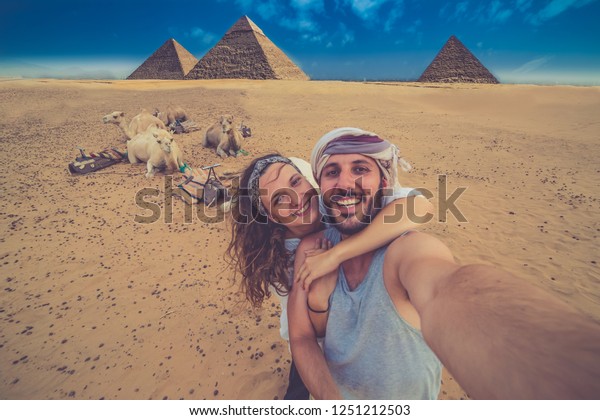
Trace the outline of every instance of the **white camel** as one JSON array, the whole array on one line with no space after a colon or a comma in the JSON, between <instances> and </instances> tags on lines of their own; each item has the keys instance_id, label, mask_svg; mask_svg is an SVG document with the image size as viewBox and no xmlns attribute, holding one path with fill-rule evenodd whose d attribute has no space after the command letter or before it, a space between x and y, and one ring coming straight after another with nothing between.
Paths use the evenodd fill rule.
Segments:
<instances>
[{"instance_id":1,"label":"white camel","mask_svg":"<svg viewBox=\"0 0 600 420\"><path fill-rule=\"evenodd\" d=\"M242 147L243 138L240 132L234 125L234 119L232 115L222 115L218 121L208 128L203 141L203 147L212 148L216 149L216 153L221 157L225 158L228 154L237 158L237 154Z\"/></svg>"},{"instance_id":2,"label":"white camel","mask_svg":"<svg viewBox=\"0 0 600 420\"><path fill-rule=\"evenodd\" d=\"M181 122L189 120L187 114L184 109L179 106L168 105L165 112L161 112L158 108L154 111L153 115L160 119L167 127L174 123L178 120Z\"/></svg>"},{"instance_id":3,"label":"white camel","mask_svg":"<svg viewBox=\"0 0 600 420\"><path fill-rule=\"evenodd\" d=\"M144 132L149 127L154 127L166 130L165 124L159 119L148 112L147 110L143 109L140 114L136 115L129 123L127 120L124 112L118 111L113 112L104 116L102 119L104 123L111 123L117 125L123 132L128 139L131 139L137 135Z\"/></svg>"},{"instance_id":4,"label":"white camel","mask_svg":"<svg viewBox=\"0 0 600 420\"><path fill-rule=\"evenodd\" d=\"M131 164L142 162L147 162L147 178L154 176L156 170L164 168L173 172L178 171L183 164L183 155L180 148L174 140L172 134L168 131L161 129L150 127L148 130L135 136L127 142L127 148L128 158Z\"/></svg>"}]
</instances>

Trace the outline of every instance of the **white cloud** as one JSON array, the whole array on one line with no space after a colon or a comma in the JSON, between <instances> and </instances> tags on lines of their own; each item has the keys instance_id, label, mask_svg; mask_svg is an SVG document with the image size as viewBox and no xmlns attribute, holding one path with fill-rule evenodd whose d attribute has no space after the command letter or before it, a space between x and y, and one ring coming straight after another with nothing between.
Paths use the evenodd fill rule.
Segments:
<instances>
[{"instance_id":1,"label":"white cloud","mask_svg":"<svg viewBox=\"0 0 600 420\"><path fill-rule=\"evenodd\" d=\"M256 12L262 18L266 20L270 19L279 15L281 15L282 7L281 3L276 0L235 0L235 4L245 13Z\"/></svg>"},{"instance_id":2,"label":"white cloud","mask_svg":"<svg viewBox=\"0 0 600 420\"><path fill-rule=\"evenodd\" d=\"M297 10L306 11L324 12L324 0L292 0L290 5Z\"/></svg>"},{"instance_id":3,"label":"white cloud","mask_svg":"<svg viewBox=\"0 0 600 420\"><path fill-rule=\"evenodd\" d=\"M206 31L199 27L193 27L189 29L184 29L177 27L172 26L168 28L168 32L172 37L176 39L183 38L187 39L192 38L198 41L204 45L208 45L214 42L217 36L211 33Z\"/></svg>"},{"instance_id":4,"label":"white cloud","mask_svg":"<svg viewBox=\"0 0 600 420\"><path fill-rule=\"evenodd\" d=\"M342 45L343 46L349 43L351 43L355 40L354 35L355 34L351 31L350 31L343 34L341 43Z\"/></svg>"},{"instance_id":5,"label":"white cloud","mask_svg":"<svg viewBox=\"0 0 600 420\"><path fill-rule=\"evenodd\" d=\"M0 77L46 78L67 79L123 79L139 66L140 62L119 60L106 57L88 58L82 57L61 59L49 58L36 58L20 60L11 60L5 61L0 58Z\"/></svg>"},{"instance_id":6,"label":"white cloud","mask_svg":"<svg viewBox=\"0 0 600 420\"><path fill-rule=\"evenodd\" d=\"M324 0L292 0L289 2L283 2L275 0L235 0L235 5L239 7L245 14L256 13L263 19L272 21L285 28L293 30L302 34L307 33L315 33L319 31L319 26L317 21L314 17L315 14L321 14L325 12Z\"/></svg>"},{"instance_id":7,"label":"white cloud","mask_svg":"<svg viewBox=\"0 0 600 420\"><path fill-rule=\"evenodd\" d=\"M516 69L511 72L514 74L525 74L530 73L542 67L552 59L550 55L536 59L532 60L522 65Z\"/></svg>"},{"instance_id":8,"label":"white cloud","mask_svg":"<svg viewBox=\"0 0 600 420\"><path fill-rule=\"evenodd\" d=\"M266 20L283 16L291 13L292 17L277 20L282 26L301 31L306 30L310 30L318 24L311 19L311 14L316 13L322 13L325 11L324 4L324 0L292 0L288 3L275 0L235 0L235 4L245 13L256 12L261 18Z\"/></svg>"},{"instance_id":9,"label":"white cloud","mask_svg":"<svg viewBox=\"0 0 600 420\"><path fill-rule=\"evenodd\" d=\"M384 32L390 32L393 28L397 20L403 16L404 12L402 7L402 2L399 2L400 4L397 3L393 5L391 10L389 13L384 25Z\"/></svg>"},{"instance_id":10,"label":"white cloud","mask_svg":"<svg viewBox=\"0 0 600 420\"><path fill-rule=\"evenodd\" d=\"M318 24L311 19L302 17L297 17L293 18L282 18L279 20L279 24L284 27L293 30L300 32L316 32L318 29Z\"/></svg>"},{"instance_id":11,"label":"white cloud","mask_svg":"<svg viewBox=\"0 0 600 420\"><path fill-rule=\"evenodd\" d=\"M190 37L194 38L199 39L202 44L209 44L213 42L216 38L216 37L213 33L207 32L202 29L198 27L195 27L191 29L190 33Z\"/></svg>"},{"instance_id":12,"label":"white cloud","mask_svg":"<svg viewBox=\"0 0 600 420\"><path fill-rule=\"evenodd\" d=\"M440 18L450 21L469 21L476 22L480 24L501 24L505 23L517 15L521 15L525 21L533 24L538 25L555 18L563 13L573 9L577 9L599 1L597 0L553 0L542 2L546 4L538 5L532 0L492 0L476 2L465 0L456 3L448 2L441 8L439 14Z\"/></svg>"},{"instance_id":13,"label":"white cloud","mask_svg":"<svg viewBox=\"0 0 600 420\"><path fill-rule=\"evenodd\" d=\"M277 16L279 7L277 1L270 1L266 2L258 4L257 10L259 14L263 19L267 20Z\"/></svg>"},{"instance_id":14,"label":"white cloud","mask_svg":"<svg viewBox=\"0 0 600 420\"><path fill-rule=\"evenodd\" d=\"M440 9L439 17L448 21L475 21L482 24L497 23L504 23L514 14L514 10L505 6L503 2L499 0L493 0L490 2L481 2L475 3L475 8L470 7L469 1L462 1L455 4L448 3ZM516 0L519 2L524 0Z\"/></svg>"},{"instance_id":15,"label":"white cloud","mask_svg":"<svg viewBox=\"0 0 600 420\"><path fill-rule=\"evenodd\" d=\"M465 14L467 10L469 1L464 1L462 2L457 3L456 7L454 11L454 17L457 18Z\"/></svg>"},{"instance_id":16,"label":"white cloud","mask_svg":"<svg viewBox=\"0 0 600 420\"><path fill-rule=\"evenodd\" d=\"M343 0L342 6L349 6L351 9L357 16L365 21L373 22L379 20L379 11L385 6L393 7L393 12L397 17L401 16L404 0ZM395 22L391 22L392 25Z\"/></svg>"},{"instance_id":17,"label":"white cloud","mask_svg":"<svg viewBox=\"0 0 600 420\"><path fill-rule=\"evenodd\" d=\"M448 2L445 6L440 9L439 16L449 21L460 20L464 18L466 14L468 9L469 3L468 1L462 1L457 3L452 10L452 3Z\"/></svg>"},{"instance_id":18,"label":"white cloud","mask_svg":"<svg viewBox=\"0 0 600 420\"><path fill-rule=\"evenodd\" d=\"M326 48L331 48L337 45L344 46L351 43L355 41L355 33L344 24L340 22L336 31L331 34L327 33L310 35L308 34L303 35L303 39L314 42L320 42L324 43Z\"/></svg>"},{"instance_id":19,"label":"white cloud","mask_svg":"<svg viewBox=\"0 0 600 420\"><path fill-rule=\"evenodd\" d=\"M405 32L411 34L415 34L417 33L419 28L422 24L422 20L418 19L404 29Z\"/></svg>"},{"instance_id":20,"label":"white cloud","mask_svg":"<svg viewBox=\"0 0 600 420\"><path fill-rule=\"evenodd\" d=\"M409 26L404 27L402 31L411 39L406 40L411 44L413 44L422 45L423 33L421 29L422 23L421 19L414 20ZM395 41L396 45L400 43L399 41ZM404 41L401 42L404 43Z\"/></svg>"},{"instance_id":21,"label":"white cloud","mask_svg":"<svg viewBox=\"0 0 600 420\"><path fill-rule=\"evenodd\" d=\"M542 9L532 17L531 22L535 24L540 24L555 17L572 8L580 8L585 6L598 0L552 0L547 6Z\"/></svg>"},{"instance_id":22,"label":"white cloud","mask_svg":"<svg viewBox=\"0 0 600 420\"><path fill-rule=\"evenodd\" d=\"M262 19L271 21L282 27L298 32L302 41L319 42L324 42L327 36L327 31L323 30L320 18L325 15L325 0L291 0L287 2L272 0L234 0L234 4L245 13L257 13ZM405 0L335 0L334 6L338 13L344 14L348 11L354 14L364 21L367 26L380 25L385 32L391 32L399 20L403 17ZM354 42L355 38L354 32L350 31L346 28L342 33L336 32L331 38L333 43L344 45Z\"/></svg>"},{"instance_id":23,"label":"white cloud","mask_svg":"<svg viewBox=\"0 0 600 420\"><path fill-rule=\"evenodd\" d=\"M316 43L321 43L326 35L318 35L304 34L300 37L304 40Z\"/></svg>"},{"instance_id":24,"label":"white cloud","mask_svg":"<svg viewBox=\"0 0 600 420\"><path fill-rule=\"evenodd\" d=\"M488 14L487 18L489 22L498 23L503 23L513 14L513 10L508 8L504 8L502 2L498 0L492 1L488 10Z\"/></svg>"},{"instance_id":25,"label":"white cloud","mask_svg":"<svg viewBox=\"0 0 600 420\"><path fill-rule=\"evenodd\" d=\"M342 46L345 46L346 44L354 42L355 38L354 32L348 28L345 24L341 23L339 25L339 29L336 33L335 36L339 37L340 38L340 42Z\"/></svg>"},{"instance_id":26,"label":"white cloud","mask_svg":"<svg viewBox=\"0 0 600 420\"><path fill-rule=\"evenodd\" d=\"M513 10L505 9L500 11L493 17L493 21L499 23L503 23L508 20L508 18L513 14Z\"/></svg>"},{"instance_id":27,"label":"white cloud","mask_svg":"<svg viewBox=\"0 0 600 420\"><path fill-rule=\"evenodd\" d=\"M531 6L532 4L532 0L516 0L515 6L517 10L521 11L519 12L524 12L528 10Z\"/></svg>"},{"instance_id":28,"label":"white cloud","mask_svg":"<svg viewBox=\"0 0 600 420\"><path fill-rule=\"evenodd\" d=\"M458 17L465 14L467 11L468 6L469 8L469 2L467 1L462 1L459 3L457 3L456 7L454 10L454 16Z\"/></svg>"},{"instance_id":29,"label":"white cloud","mask_svg":"<svg viewBox=\"0 0 600 420\"><path fill-rule=\"evenodd\" d=\"M354 12L359 16L365 19L372 18L374 14L376 14L378 10L385 2L385 0L350 0L350 4Z\"/></svg>"},{"instance_id":30,"label":"white cloud","mask_svg":"<svg viewBox=\"0 0 600 420\"><path fill-rule=\"evenodd\" d=\"M247 10L248 9L252 7L254 3L254 0L236 0L235 3L243 9Z\"/></svg>"}]
</instances>

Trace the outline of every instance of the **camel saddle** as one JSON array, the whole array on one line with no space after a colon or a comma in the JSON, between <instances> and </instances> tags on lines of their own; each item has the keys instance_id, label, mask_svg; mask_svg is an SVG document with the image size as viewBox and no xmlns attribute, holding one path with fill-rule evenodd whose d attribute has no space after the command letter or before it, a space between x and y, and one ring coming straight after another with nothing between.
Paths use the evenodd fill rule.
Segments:
<instances>
[{"instance_id":1,"label":"camel saddle","mask_svg":"<svg viewBox=\"0 0 600 420\"><path fill-rule=\"evenodd\" d=\"M214 168L221 165L217 164L206 167L201 168L210 170L208 174L207 180L204 185L204 189L203 200L206 206L210 207L216 204L218 200L229 201L231 198L227 189L222 183L216 174Z\"/></svg>"},{"instance_id":2,"label":"camel saddle","mask_svg":"<svg viewBox=\"0 0 600 420\"><path fill-rule=\"evenodd\" d=\"M114 148L106 149L100 152L85 153L85 149L81 148L78 148L80 152L80 156L77 156L74 161L68 164L68 170L72 175L79 174L85 174L97 171L113 165L120 162L124 161L128 162L127 157L127 152L121 152Z\"/></svg>"}]
</instances>

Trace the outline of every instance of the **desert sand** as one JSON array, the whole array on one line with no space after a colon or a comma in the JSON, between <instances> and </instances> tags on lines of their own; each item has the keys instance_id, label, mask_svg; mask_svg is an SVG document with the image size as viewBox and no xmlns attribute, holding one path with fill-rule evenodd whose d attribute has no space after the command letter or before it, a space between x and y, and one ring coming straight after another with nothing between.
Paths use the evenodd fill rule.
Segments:
<instances>
[{"instance_id":1,"label":"desert sand","mask_svg":"<svg viewBox=\"0 0 600 420\"><path fill-rule=\"evenodd\" d=\"M446 223L432 222L425 229L448 243L460 263L493 263L548 291L600 322L600 186L600 87L321 82L253 81L97 81L1 80L0 85L0 186L2 193L0 239L1 292L0 303L0 399L272 399L284 396L291 355L278 333L279 309L274 296L258 311L245 304L223 255L231 234L226 222L193 216L193 223L186 223L184 202L170 199L167 186L177 182L161 174L146 180L144 165L119 164L86 176L70 176L66 166L77 154L76 145L94 152L110 146L126 148L118 127L102 124L101 116L118 109L132 117L142 108L165 107L169 102L183 107L194 121L206 129L222 113L231 113L252 128L253 135L243 147L250 155L224 159L201 147L203 131L175 136L191 166L221 163L218 173L240 170L254 158L271 151L307 159L317 138L334 127L351 125L374 131L396 143L415 169L401 176L402 185L431 189L438 204L437 175L448 174L448 197L456 187L467 187L456 203L468 222L459 222L449 213ZM135 204L136 191L154 187L160 195L146 199L160 204L162 219L152 224L135 223L135 216L149 214ZM445 373L440 399L468 398L452 378ZM167 209L172 209L170 224L164 221Z\"/></svg>"}]
</instances>

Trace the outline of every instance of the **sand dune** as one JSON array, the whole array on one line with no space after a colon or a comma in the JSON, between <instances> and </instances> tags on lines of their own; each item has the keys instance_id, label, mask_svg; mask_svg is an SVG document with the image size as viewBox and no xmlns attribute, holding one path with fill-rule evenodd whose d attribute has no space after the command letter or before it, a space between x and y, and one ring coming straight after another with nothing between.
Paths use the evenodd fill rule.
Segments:
<instances>
[{"instance_id":1,"label":"sand dune","mask_svg":"<svg viewBox=\"0 0 600 420\"><path fill-rule=\"evenodd\" d=\"M118 128L100 122L104 114L118 109L132 116L142 108L164 107L169 103L181 105L204 129L223 113L232 113L252 128L253 136L244 147L251 155L223 160L201 146L202 131L176 136L191 166L221 162L220 172L240 170L255 157L273 151L307 158L317 138L334 127L352 125L375 131L398 144L415 171L402 176L402 184L430 189L437 195L437 174L448 174L448 196L456 187L468 187L457 203L469 223L460 223L450 214L446 223L433 223L426 229L444 239L461 263L494 263L555 294L600 322L599 214L600 156L598 149L600 87L487 86L378 83L254 81L83 81L5 80L0 83L0 185L3 199L0 205L0 261L3 285L0 300L0 397L11 399L180 399L281 399L285 390L290 360L287 344L278 335L279 310L273 298L257 311L245 304L222 256L230 238L229 227L212 216L185 224L185 205L164 195L177 182L161 174L149 180L144 177L145 167L120 164L87 176L69 176L65 165L77 155L76 145L94 151L110 146L124 147ZM163 218L154 224L134 223L134 215L148 215L134 203L137 190L156 187ZM445 374L441 398L466 398L455 381ZM172 223L165 223L165 209L171 209Z\"/></svg>"}]
</instances>

